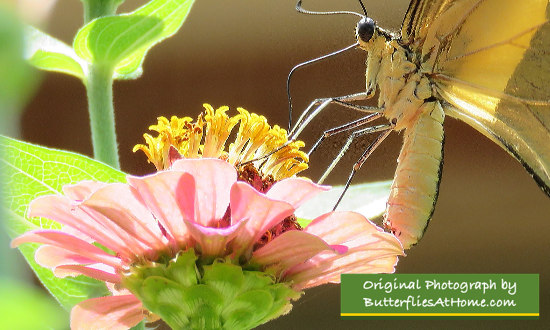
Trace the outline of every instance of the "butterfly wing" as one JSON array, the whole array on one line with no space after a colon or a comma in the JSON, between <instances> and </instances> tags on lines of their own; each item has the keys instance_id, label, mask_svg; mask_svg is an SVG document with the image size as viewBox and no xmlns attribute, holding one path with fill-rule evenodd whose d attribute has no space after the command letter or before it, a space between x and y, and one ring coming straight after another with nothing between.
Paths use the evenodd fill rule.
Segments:
<instances>
[{"instance_id":1,"label":"butterfly wing","mask_svg":"<svg viewBox=\"0 0 550 330\"><path fill-rule=\"evenodd\" d=\"M413 49L420 49L428 33L428 31L432 26L437 17L439 12L443 11L457 1L455 0L436 0L432 1L418 0L412 0L410 3L402 24L401 39L404 44L408 45Z\"/></svg>"},{"instance_id":2,"label":"butterfly wing","mask_svg":"<svg viewBox=\"0 0 550 330\"><path fill-rule=\"evenodd\" d=\"M447 103L445 110L446 114L462 120L478 130L514 155L533 176L546 193L550 195L550 14L548 0L517 1L513 0L476 0L430 1L419 0L411 2L402 27L402 41L421 59L422 69L431 79L440 98Z\"/></svg>"}]
</instances>

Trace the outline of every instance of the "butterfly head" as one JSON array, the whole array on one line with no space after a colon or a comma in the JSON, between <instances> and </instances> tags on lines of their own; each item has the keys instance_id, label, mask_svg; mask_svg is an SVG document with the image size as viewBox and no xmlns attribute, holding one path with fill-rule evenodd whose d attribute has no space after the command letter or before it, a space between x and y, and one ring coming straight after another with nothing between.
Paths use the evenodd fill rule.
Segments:
<instances>
[{"instance_id":1,"label":"butterfly head","mask_svg":"<svg viewBox=\"0 0 550 330\"><path fill-rule=\"evenodd\" d=\"M360 46L364 46L370 42L373 38L377 29L375 22L371 18L367 17L363 17L357 24L356 29L356 37L360 45Z\"/></svg>"}]
</instances>

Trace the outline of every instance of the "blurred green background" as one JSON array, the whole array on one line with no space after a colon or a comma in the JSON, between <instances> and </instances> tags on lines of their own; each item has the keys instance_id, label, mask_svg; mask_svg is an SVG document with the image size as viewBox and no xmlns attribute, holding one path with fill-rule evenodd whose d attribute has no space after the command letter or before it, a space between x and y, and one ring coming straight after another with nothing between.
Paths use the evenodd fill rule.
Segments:
<instances>
[{"instance_id":1,"label":"blurred green background","mask_svg":"<svg viewBox=\"0 0 550 330\"><path fill-rule=\"evenodd\" d=\"M234 109L239 106L266 116L271 124L287 125L286 77L291 66L354 43L355 16L308 16L295 13L295 0L270 1L235 0L231 1L197 0L183 28L177 35L151 50L144 66L144 74L139 80L115 82L115 108L122 169L135 175L153 171L153 165L147 164L143 153L131 153L132 145L143 142L142 135L159 115L196 116L202 109L202 103L207 102L215 106L228 105ZM518 162L475 130L449 117L445 123L445 161L439 199L433 219L423 240L400 261L396 271L405 273L540 273L540 303L541 319L537 321L340 321L339 316L339 286L327 286L307 291L290 314L266 325L262 329L403 328L495 328L548 328L550 304L550 242L550 200L539 188ZM21 139L30 142L91 155L91 144L84 88L78 80L58 74L46 74L36 94L25 108L22 118ZM365 52L354 50L297 72L292 83L292 93L296 110L304 109L314 98L349 94L364 90ZM355 183L391 179L394 170L402 136L394 133L371 157L356 177ZM74 0L59 0L42 29L69 44L82 22L81 2ZM408 5L407 0L366 0L368 14L382 26L397 31ZM332 106L313 122L302 136L309 147L324 130L359 116L355 112ZM334 137L312 156L309 171L303 174L317 180L345 141L345 137ZM369 143L369 138L356 142L326 183L344 184L353 163ZM355 0L304 1L304 7L314 10L361 10ZM146 1L126 0L120 11L129 11Z\"/></svg>"}]
</instances>

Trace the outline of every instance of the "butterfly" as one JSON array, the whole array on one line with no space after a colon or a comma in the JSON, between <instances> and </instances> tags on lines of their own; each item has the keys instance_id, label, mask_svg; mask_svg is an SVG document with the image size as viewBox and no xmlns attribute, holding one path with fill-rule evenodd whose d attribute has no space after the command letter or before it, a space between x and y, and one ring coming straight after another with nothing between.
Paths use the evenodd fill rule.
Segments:
<instances>
[{"instance_id":1,"label":"butterfly","mask_svg":"<svg viewBox=\"0 0 550 330\"><path fill-rule=\"evenodd\" d=\"M328 175L356 137L366 134L378 134L355 165L347 183L348 187L355 173L378 145L393 131L403 132L403 142L384 217L384 226L399 238L405 248L409 248L421 239L432 216L437 199L443 161L444 120L446 116L457 118L473 127L506 150L522 164L546 194L550 196L550 9L549 0L412 0L405 15L400 33L392 33L378 26L366 13L365 8L360 0L364 15L351 12L331 12L354 14L361 16L356 28L357 43L345 49L357 46L366 52L366 91L358 94L315 100L302 114L290 134L294 140L310 121L329 104L334 103L367 113L365 117L324 132L311 151L315 150L326 137L345 131L353 131L344 147L322 177L321 181ZM377 107L360 106L351 101L371 98L379 91ZM298 0L297 9L303 13L314 14L327 14L304 10ZM383 125L371 125L374 120L384 120Z\"/></svg>"}]
</instances>

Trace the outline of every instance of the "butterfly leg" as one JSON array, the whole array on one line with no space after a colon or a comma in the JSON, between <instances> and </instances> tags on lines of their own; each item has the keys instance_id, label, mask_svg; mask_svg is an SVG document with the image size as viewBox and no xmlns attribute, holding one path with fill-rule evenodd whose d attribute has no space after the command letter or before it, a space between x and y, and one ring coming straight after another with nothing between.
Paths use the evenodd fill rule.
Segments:
<instances>
[{"instance_id":1,"label":"butterfly leg","mask_svg":"<svg viewBox=\"0 0 550 330\"><path fill-rule=\"evenodd\" d=\"M358 111L368 113L376 113L381 111L381 109L377 107L363 106L354 104L349 102L368 99L371 95L366 92L363 92L354 94L337 97L315 99L303 112L289 134L291 136L290 140L296 140L298 137L308 124L323 110L330 104L334 103Z\"/></svg>"},{"instance_id":2,"label":"butterfly leg","mask_svg":"<svg viewBox=\"0 0 550 330\"><path fill-rule=\"evenodd\" d=\"M346 131L362 126L379 118L384 115L381 113L374 113L367 116L334 128L324 131L320 138L316 142L313 146L308 153L309 158L317 149L324 140L329 137L345 131Z\"/></svg>"},{"instance_id":3,"label":"butterfly leg","mask_svg":"<svg viewBox=\"0 0 550 330\"><path fill-rule=\"evenodd\" d=\"M384 124L365 128L357 131L352 132L348 138L344 146L341 148L339 153L325 171L321 178L319 179L318 183L322 183L334 168L344 155L355 138L363 135L368 134L379 132L385 132L380 135L382 135L387 131L391 131L393 127L389 124ZM369 145L363 154L354 166L353 168L357 170L357 169L361 167L364 162L363 158L370 156L370 153L383 141L377 142L379 138L378 138ZM365 157L366 154L369 149L372 149L369 154ZM356 169L357 165L360 166Z\"/></svg>"},{"instance_id":4,"label":"butterfly leg","mask_svg":"<svg viewBox=\"0 0 550 330\"><path fill-rule=\"evenodd\" d=\"M349 146L355 137L370 133L378 132L382 132L365 150L361 156L353 166L343 191L332 209L335 210L341 201L352 181L356 173L372 153L384 140L393 130L393 125L389 124L384 125L380 125L367 128L352 133L348 139L347 143L341 150L338 156L333 161L331 165L327 169L319 181L320 184L324 179L332 170L346 151Z\"/></svg>"},{"instance_id":5,"label":"butterfly leg","mask_svg":"<svg viewBox=\"0 0 550 330\"><path fill-rule=\"evenodd\" d=\"M348 102L364 100L370 98L372 95L366 92L363 92L354 94L337 97L315 99L302 113L300 117L288 135L289 137L288 142L268 154L261 157L238 164L239 166L265 159L288 145L297 139L298 137L308 124L327 106L332 103L333 103L362 112L380 115L383 109L375 107L357 105ZM350 125L354 122L352 122L342 126ZM351 127L349 129L359 126L359 125ZM367 117L361 118L363 119L368 118Z\"/></svg>"}]
</instances>

